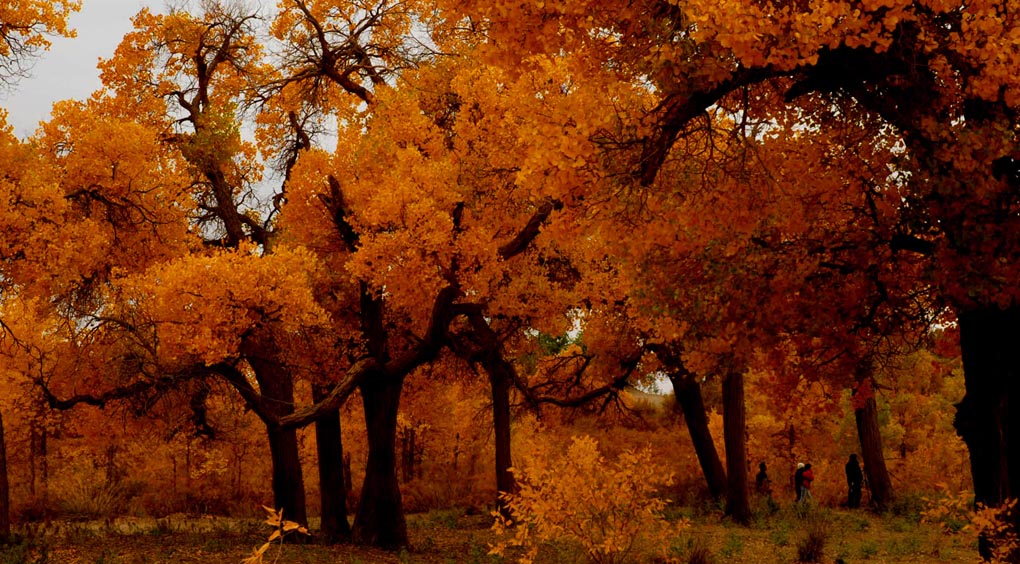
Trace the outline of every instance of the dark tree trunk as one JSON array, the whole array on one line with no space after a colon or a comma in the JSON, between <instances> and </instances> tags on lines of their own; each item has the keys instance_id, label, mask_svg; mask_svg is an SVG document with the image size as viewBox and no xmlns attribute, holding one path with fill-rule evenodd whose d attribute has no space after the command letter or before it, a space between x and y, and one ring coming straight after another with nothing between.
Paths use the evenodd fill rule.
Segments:
<instances>
[{"instance_id":1,"label":"dark tree trunk","mask_svg":"<svg viewBox=\"0 0 1020 564\"><path fill-rule=\"evenodd\" d=\"M370 375L359 388L363 401L369 450L365 476L353 530L354 541L360 544L370 545L388 549L395 549L407 546L407 529L398 482L395 447L398 409L403 380L382 374Z\"/></svg>"},{"instance_id":2,"label":"dark tree trunk","mask_svg":"<svg viewBox=\"0 0 1020 564\"><path fill-rule=\"evenodd\" d=\"M277 509L283 509L283 515L285 519L307 525L306 501L303 484L303 475L300 461L297 437L294 429L287 430L269 429L268 433L272 466L272 484L274 495L274 501Z\"/></svg>"},{"instance_id":3,"label":"dark tree trunk","mask_svg":"<svg viewBox=\"0 0 1020 564\"><path fill-rule=\"evenodd\" d=\"M997 506L1007 499L1020 494L1020 444L1012 444L1012 436L1020 432L1020 409L1017 414L1011 413L1011 405L1020 385L1020 307L1014 306L1004 310L993 308L964 310L958 312L962 356L965 379L965 396L958 405L954 423L959 435L967 445L970 457L976 502L991 506ZM979 547L983 557L990 558L989 539L982 539Z\"/></svg>"},{"instance_id":4,"label":"dark tree trunk","mask_svg":"<svg viewBox=\"0 0 1020 564\"><path fill-rule=\"evenodd\" d=\"M680 407L700 465L708 486L709 492L713 499L720 500L726 493L727 477L709 429L707 413L704 404L700 383L696 379L696 375L689 374L671 374L670 378L677 401Z\"/></svg>"},{"instance_id":5,"label":"dark tree trunk","mask_svg":"<svg viewBox=\"0 0 1020 564\"><path fill-rule=\"evenodd\" d=\"M750 509L746 444L746 422L743 373L733 370L723 378L722 386L723 398L724 440L726 452L727 488L725 513L739 523L746 524L750 522L751 513Z\"/></svg>"},{"instance_id":6,"label":"dark tree trunk","mask_svg":"<svg viewBox=\"0 0 1020 564\"><path fill-rule=\"evenodd\" d=\"M512 385L512 366L500 357L487 362L487 370L490 378L495 442L495 468L497 491L497 508L504 517L509 518L510 514L505 501L504 496L516 491L516 484L510 468L512 467L511 452L511 432L510 389Z\"/></svg>"},{"instance_id":7,"label":"dark tree trunk","mask_svg":"<svg viewBox=\"0 0 1020 564\"><path fill-rule=\"evenodd\" d=\"M515 366L505 359L502 352L502 344L497 334L480 314L469 317L474 331L474 337L481 349L471 356L474 362L480 362L489 376L492 403L493 425L495 440L495 471L497 491L497 508L505 518L510 519L510 512L503 497L518 490L511 470L512 466L510 392L516 377ZM454 449L454 467L456 470L459 454L459 434Z\"/></svg>"},{"instance_id":8,"label":"dark tree trunk","mask_svg":"<svg viewBox=\"0 0 1020 564\"><path fill-rule=\"evenodd\" d=\"M879 424L877 403L873 393L864 399L862 405L854 410L855 421L866 475L871 493L871 504L876 510L881 511L888 509L894 498L892 483L885 462L883 445ZM857 379L860 384L870 379L869 375L859 374Z\"/></svg>"},{"instance_id":9,"label":"dark tree trunk","mask_svg":"<svg viewBox=\"0 0 1020 564\"><path fill-rule=\"evenodd\" d=\"M272 467L272 484L275 508L283 510L284 519L307 525L306 503L296 429L267 428ZM279 417L294 413L293 381L290 374L279 361L275 343L271 337L267 339L256 339L246 344L246 357L253 369L262 394L274 416Z\"/></svg>"},{"instance_id":10,"label":"dark tree trunk","mask_svg":"<svg viewBox=\"0 0 1020 564\"><path fill-rule=\"evenodd\" d=\"M349 540L351 533L347 512L347 492L345 486L345 474L340 415L338 411L325 418L318 420L315 424L320 491L321 513L320 533L324 542L332 544ZM313 386L313 398L315 402L323 401L329 390L319 386Z\"/></svg>"},{"instance_id":11,"label":"dark tree trunk","mask_svg":"<svg viewBox=\"0 0 1020 564\"><path fill-rule=\"evenodd\" d=\"M0 541L5 542L10 538L11 529L8 467L5 434L2 417L0 415Z\"/></svg>"}]
</instances>

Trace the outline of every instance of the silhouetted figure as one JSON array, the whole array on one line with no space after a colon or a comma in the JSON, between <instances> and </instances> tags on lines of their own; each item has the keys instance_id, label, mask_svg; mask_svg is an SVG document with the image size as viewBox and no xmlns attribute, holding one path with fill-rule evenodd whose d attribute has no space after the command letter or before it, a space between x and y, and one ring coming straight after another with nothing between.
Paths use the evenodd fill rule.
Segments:
<instances>
[{"instance_id":1,"label":"silhouetted figure","mask_svg":"<svg viewBox=\"0 0 1020 564\"><path fill-rule=\"evenodd\" d=\"M766 496L771 496L771 481L767 475L766 464L763 460L759 465L759 471L756 476L756 490L759 495Z\"/></svg>"},{"instance_id":2,"label":"silhouetted figure","mask_svg":"<svg viewBox=\"0 0 1020 564\"><path fill-rule=\"evenodd\" d=\"M856 454L851 454L845 468L848 487L848 499L847 504L848 508L859 508L861 503L863 482L864 482L864 476Z\"/></svg>"}]
</instances>

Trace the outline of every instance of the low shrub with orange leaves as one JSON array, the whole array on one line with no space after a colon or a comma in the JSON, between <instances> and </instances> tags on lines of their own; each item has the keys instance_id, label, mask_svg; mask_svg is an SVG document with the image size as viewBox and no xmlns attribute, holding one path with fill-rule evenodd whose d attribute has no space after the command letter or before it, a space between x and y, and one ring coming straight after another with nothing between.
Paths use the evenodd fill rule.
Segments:
<instances>
[{"instance_id":1,"label":"low shrub with orange leaves","mask_svg":"<svg viewBox=\"0 0 1020 564\"><path fill-rule=\"evenodd\" d=\"M968 529L976 533L979 538L988 539L992 563L1014 563L1020 561L1020 541L1014 526L1017 507L1017 498L1011 498L998 507L988 507L981 503L977 503L977 509L971 520Z\"/></svg>"},{"instance_id":2,"label":"low shrub with orange leaves","mask_svg":"<svg viewBox=\"0 0 1020 564\"><path fill-rule=\"evenodd\" d=\"M945 484L939 484L940 494L932 498L925 498L927 508L921 514L924 522L938 525L946 534L959 533L970 533L987 540L992 562L997 563L1017 562L1020 557L1020 541L1013 525L1017 508L1017 499L1010 499L998 507L988 507L981 503L973 504L973 493L965 490L955 494L949 491Z\"/></svg>"},{"instance_id":3,"label":"low shrub with orange leaves","mask_svg":"<svg viewBox=\"0 0 1020 564\"><path fill-rule=\"evenodd\" d=\"M267 541L255 549L250 556L242 560L242 564L265 564L266 555L273 543L277 542L280 548L272 562L278 562L282 552L282 547L285 537L295 534L309 535L307 528L296 522L284 519L282 509L276 509L266 506L262 506L267 514L266 524L273 528Z\"/></svg>"},{"instance_id":4,"label":"low shrub with orange leaves","mask_svg":"<svg viewBox=\"0 0 1020 564\"><path fill-rule=\"evenodd\" d=\"M493 547L490 553L503 556L510 547L524 548L519 561L527 564L534 560L542 543L553 541L577 543L593 563L606 564L629 561L650 550L652 545L664 546L663 539L678 532L686 523L670 523L661 514L668 502L659 493L673 482L673 476L658 470L651 450L625 451L614 460L607 460L600 453L596 439L586 436L573 438L569 447L556 453L549 449L540 449L525 456L522 464L513 469L520 491L504 497L510 511L509 520L496 512L494 530L506 538Z\"/></svg>"}]
</instances>

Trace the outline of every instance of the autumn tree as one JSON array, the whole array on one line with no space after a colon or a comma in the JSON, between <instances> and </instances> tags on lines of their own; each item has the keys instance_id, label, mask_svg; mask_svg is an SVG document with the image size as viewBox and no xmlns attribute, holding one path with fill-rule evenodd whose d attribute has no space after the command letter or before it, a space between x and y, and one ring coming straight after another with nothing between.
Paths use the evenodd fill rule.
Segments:
<instances>
[{"instance_id":1,"label":"autumn tree","mask_svg":"<svg viewBox=\"0 0 1020 564\"><path fill-rule=\"evenodd\" d=\"M969 394L960 407L960 429L971 447L978 498L994 504L1009 496L1015 477L1008 456L1009 448L988 438L1012 436L997 431L1013 426L999 402L1012 393L1009 363L989 361L1000 356L997 338L1010 332L1014 297L995 280L1007 280L1015 252L1004 241L1011 241L1011 194L1015 85L1009 69L1017 55L1011 39L1016 33L1009 6L990 3L959 5L898 2L891 5L833 2L805 8L770 9L755 3L735 3L722 10L715 4L689 4L681 8L664 3L600 4L599 17L585 20L585 2L551 6L486 6L473 2L448 2L461 15L474 18L494 40L492 45L505 60L520 61L538 52L579 51L608 64L601 70L629 80L647 76L655 85L659 100L632 139L642 146L633 169L640 184L654 188L664 164L704 110L744 86L787 75L795 82L774 82L793 111L805 100L850 100L852 113L840 112L835 118L848 121L866 113L887 123L903 141L903 169L910 171L906 201L909 212L897 237L887 242L888 247L919 252L931 260L931 282L957 313L967 361ZM597 52L599 41L618 41L618 47ZM592 33L561 33L561 29L586 29ZM540 23L556 20L555 29Z\"/></svg>"},{"instance_id":2,"label":"autumn tree","mask_svg":"<svg viewBox=\"0 0 1020 564\"><path fill-rule=\"evenodd\" d=\"M0 83L11 87L29 71L33 57L50 47L50 36L75 37L75 31L68 26L68 17L81 8L81 2L77 0L64 0L53 2L41 0L13 0L0 9Z\"/></svg>"},{"instance_id":3,"label":"autumn tree","mask_svg":"<svg viewBox=\"0 0 1020 564\"><path fill-rule=\"evenodd\" d=\"M7 3L0 10L0 83L11 86L26 73L32 57L51 46L47 36L55 35L73 38L75 31L66 25L69 15L80 8L80 2L41 2L37 0L19 0ZM3 421L0 417L0 536L6 539L10 532L10 509L6 445L4 443ZM1 141L4 151L22 152L12 134L6 120L6 111L0 114ZM20 174L4 171L8 191ZM13 198L6 212L19 214L24 211ZM14 338L8 335L7 326L0 316L0 334L5 338ZM5 165L10 166L18 162L25 163L24 158L4 158ZM0 277L8 279L9 273L0 270ZM5 298L10 291L4 287ZM5 227L5 239L10 234Z\"/></svg>"}]
</instances>

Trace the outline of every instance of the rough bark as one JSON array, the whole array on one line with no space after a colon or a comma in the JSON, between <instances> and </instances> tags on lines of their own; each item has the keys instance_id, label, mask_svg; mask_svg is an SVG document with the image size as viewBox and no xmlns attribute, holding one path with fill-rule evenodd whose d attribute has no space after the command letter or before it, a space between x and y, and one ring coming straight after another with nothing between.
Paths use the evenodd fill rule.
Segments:
<instances>
[{"instance_id":1,"label":"rough bark","mask_svg":"<svg viewBox=\"0 0 1020 564\"><path fill-rule=\"evenodd\" d=\"M751 514L750 510L746 444L746 421L743 373L733 370L723 378L722 386L723 398L724 440L726 452L727 489L725 513L739 523L746 524L750 522Z\"/></svg>"},{"instance_id":2,"label":"rough bark","mask_svg":"<svg viewBox=\"0 0 1020 564\"><path fill-rule=\"evenodd\" d=\"M710 494L714 499L719 500L726 494L727 476L709 430L708 421L700 384L694 374L670 374L675 396L680 407Z\"/></svg>"},{"instance_id":3,"label":"rough bark","mask_svg":"<svg viewBox=\"0 0 1020 564\"><path fill-rule=\"evenodd\" d=\"M348 540L352 536L347 511L347 491L345 487L345 473L340 416L339 411L331 415L318 420L315 425L320 491L321 515L320 534L324 542L333 544ZM315 402L323 401L329 390L316 385L313 389L313 398Z\"/></svg>"},{"instance_id":4,"label":"rough bark","mask_svg":"<svg viewBox=\"0 0 1020 564\"><path fill-rule=\"evenodd\" d=\"M387 549L397 549L408 545L406 524L397 474L396 442L397 416L403 379L380 373L366 377L360 387L364 408L369 450L365 476L353 530L353 538L356 543L375 546Z\"/></svg>"},{"instance_id":5,"label":"rough bark","mask_svg":"<svg viewBox=\"0 0 1020 564\"><path fill-rule=\"evenodd\" d=\"M1014 306L1007 309L987 308L958 311L962 357L965 377L965 396L958 405L954 423L958 433L967 445L969 451L976 502L991 506L997 506L1010 497L1016 497L1020 491L1020 444L1014 444L1011 438L1020 431L1020 414L1010 408L1015 398L1020 397L1020 354L1016 344L1020 342L1020 307ZM983 557L990 557L989 539L982 539L979 548Z\"/></svg>"},{"instance_id":6,"label":"rough bark","mask_svg":"<svg viewBox=\"0 0 1020 564\"><path fill-rule=\"evenodd\" d=\"M883 444L879 426L877 402L873 394L859 402L860 407L855 408L854 414L864 467L871 494L871 504L877 511L884 511L888 509L894 498L894 493L891 480L885 462ZM858 377L859 384L871 377L863 374Z\"/></svg>"}]
</instances>

